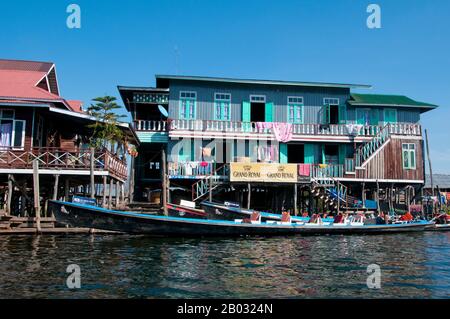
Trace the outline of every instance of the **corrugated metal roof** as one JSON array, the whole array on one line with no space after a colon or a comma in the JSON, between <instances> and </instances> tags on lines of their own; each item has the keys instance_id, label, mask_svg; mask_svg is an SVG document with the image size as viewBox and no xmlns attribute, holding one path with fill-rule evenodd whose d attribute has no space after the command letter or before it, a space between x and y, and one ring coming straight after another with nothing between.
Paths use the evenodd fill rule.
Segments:
<instances>
[{"instance_id":1,"label":"corrugated metal roof","mask_svg":"<svg viewBox=\"0 0 450 319\"><path fill-rule=\"evenodd\" d=\"M54 64L50 62L28 61L22 60L18 60L0 59L0 70L19 70L23 71L42 72L48 73Z\"/></svg>"},{"instance_id":2,"label":"corrugated metal roof","mask_svg":"<svg viewBox=\"0 0 450 319\"><path fill-rule=\"evenodd\" d=\"M424 109L433 109L438 106L433 104L422 102L416 101L406 96L400 95L392 95L370 94L358 94L352 93L351 98L347 103L354 105L367 105L407 107L416 107Z\"/></svg>"},{"instance_id":3,"label":"corrugated metal roof","mask_svg":"<svg viewBox=\"0 0 450 319\"><path fill-rule=\"evenodd\" d=\"M440 189L450 189L450 175L446 174L433 174L433 187L439 186ZM428 173L425 178L425 188L431 188L431 185L430 176Z\"/></svg>"},{"instance_id":4,"label":"corrugated metal roof","mask_svg":"<svg viewBox=\"0 0 450 319\"><path fill-rule=\"evenodd\" d=\"M196 81L218 82L237 83L245 84L266 85L273 85L296 86L326 87L345 88L371 88L371 85L357 84L332 83L312 82L291 81L273 80L242 79L236 78L211 77L199 76L191 76L169 75L156 75L156 80L173 80Z\"/></svg>"}]
</instances>

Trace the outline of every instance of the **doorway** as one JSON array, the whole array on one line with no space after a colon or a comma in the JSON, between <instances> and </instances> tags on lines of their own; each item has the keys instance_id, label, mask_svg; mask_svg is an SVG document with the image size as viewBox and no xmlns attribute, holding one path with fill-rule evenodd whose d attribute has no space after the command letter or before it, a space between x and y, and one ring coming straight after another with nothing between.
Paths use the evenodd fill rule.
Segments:
<instances>
[{"instance_id":1,"label":"doorway","mask_svg":"<svg viewBox=\"0 0 450 319\"><path fill-rule=\"evenodd\" d=\"M265 103L253 102L251 104L251 121L254 122L265 122Z\"/></svg>"},{"instance_id":2,"label":"doorway","mask_svg":"<svg viewBox=\"0 0 450 319\"><path fill-rule=\"evenodd\" d=\"M328 124L339 124L339 109L338 105L331 105L329 106L330 118L330 123Z\"/></svg>"},{"instance_id":3,"label":"doorway","mask_svg":"<svg viewBox=\"0 0 450 319\"><path fill-rule=\"evenodd\" d=\"M339 146L337 145L324 145L323 148L323 164L331 164L331 165L335 164L339 164Z\"/></svg>"},{"instance_id":4,"label":"doorway","mask_svg":"<svg viewBox=\"0 0 450 319\"><path fill-rule=\"evenodd\" d=\"M304 144L288 144L287 147L288 153L287 155L288 159L288 163L304 163Z\"/></svg>"}]
</instances>

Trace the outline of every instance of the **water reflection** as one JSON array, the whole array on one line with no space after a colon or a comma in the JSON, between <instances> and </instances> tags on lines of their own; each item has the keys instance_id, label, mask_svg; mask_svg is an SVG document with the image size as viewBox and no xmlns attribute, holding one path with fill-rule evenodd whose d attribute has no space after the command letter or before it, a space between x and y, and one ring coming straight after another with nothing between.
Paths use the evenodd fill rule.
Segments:
<instances>
[{"instance_id":1,"label":"water reflection","mask_svg":"<svg viewBox=\"0 0 450 319\"><path fill-rule=\"evenodd\" d=\"M163 297L178 298L222 297L229 298L385 298L429 298L450 297L450 233L418 233L403 235L368 236L320 236L302 237L186 239L153 239L141 236L68 235L42 236L10 236L0 237L0 298L112 298L116 297L153 298ZM65 285L67 265L75 263L81 267L82 289L70 291ZM368 289L366 285L367 274L366 269L369 264L379 264L382 272L382 288L378 290Z\"/></svg>"}]
</instances>

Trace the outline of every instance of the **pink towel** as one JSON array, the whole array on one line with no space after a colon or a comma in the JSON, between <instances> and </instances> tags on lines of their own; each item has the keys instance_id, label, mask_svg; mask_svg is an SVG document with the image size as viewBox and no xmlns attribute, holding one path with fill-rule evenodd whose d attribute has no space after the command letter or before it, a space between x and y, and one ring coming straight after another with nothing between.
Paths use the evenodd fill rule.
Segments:
<instances>
[{"instance_id":1,"label":"pink towel","mask_svg":"<svg viewBox=\"0 0 450 319\"><path fill-rule=\"evenodd\" d=\"M304 176L310 176L310 164L299 164L299 175Z\"/></svg>"},{"instance_id":2,"label":"pink towel","mask_svg":"<svg viewBox=\"0 0 450 319\"><path fill-rule=\"evenodd\" d=\"M276 140L283 143L289 142L291 139L292 141L293 129L293 125L290 123L282 123L276 122L278 123L273 123L273 130Z\"/></svg>"}]
</instances>

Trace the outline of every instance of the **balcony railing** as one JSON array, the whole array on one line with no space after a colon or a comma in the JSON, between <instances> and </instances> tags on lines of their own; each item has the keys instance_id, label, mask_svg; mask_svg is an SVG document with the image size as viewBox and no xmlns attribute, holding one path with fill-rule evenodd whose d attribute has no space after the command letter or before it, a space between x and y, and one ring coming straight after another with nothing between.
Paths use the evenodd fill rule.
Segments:
<instances>
[{"instance_id":1,"label":"balcony railing","mask_svg":"<svg viewBox=\"0 0 450 319\"><path fill-rule=\"evenodd\" d=\"M140 120L135 122L135 129L139 131L151 131L155 132L178 131L218 132L225 133L267 134L271 134L271 130L266 128L259 122L220 121L212 120L189 120L175 119L168 121L157 121L153 120L149 121ZM383 126L371 125L366 126L355 124L331 124L327 125L319 124L293 124L293 135L333 136L358 136L371 137L375 136L382 130ZM392 123L389 127L391 134L421 136L422 133L420 124L406 123Z\"/></svg>"},{"instance_id":2,"label":"balcony railing","mask_svg":"<svg viewBox=\"0 0 450 319\"><path fill-rule=\"evenodd\" d=\"M70 150L58 148L49 148L43 147L41 148L33 148L30 150L15 150L8 148L0 148L0 168L28 169L32 167L33 160L37 160L40 168L45 169L72 170L90 170L91 149ZM94 171L107 171L112 175L123 180L127 178L127 165L125 160L122 160L107 150L95 150L94 155Z\"/></svg>"}]
</instances>

